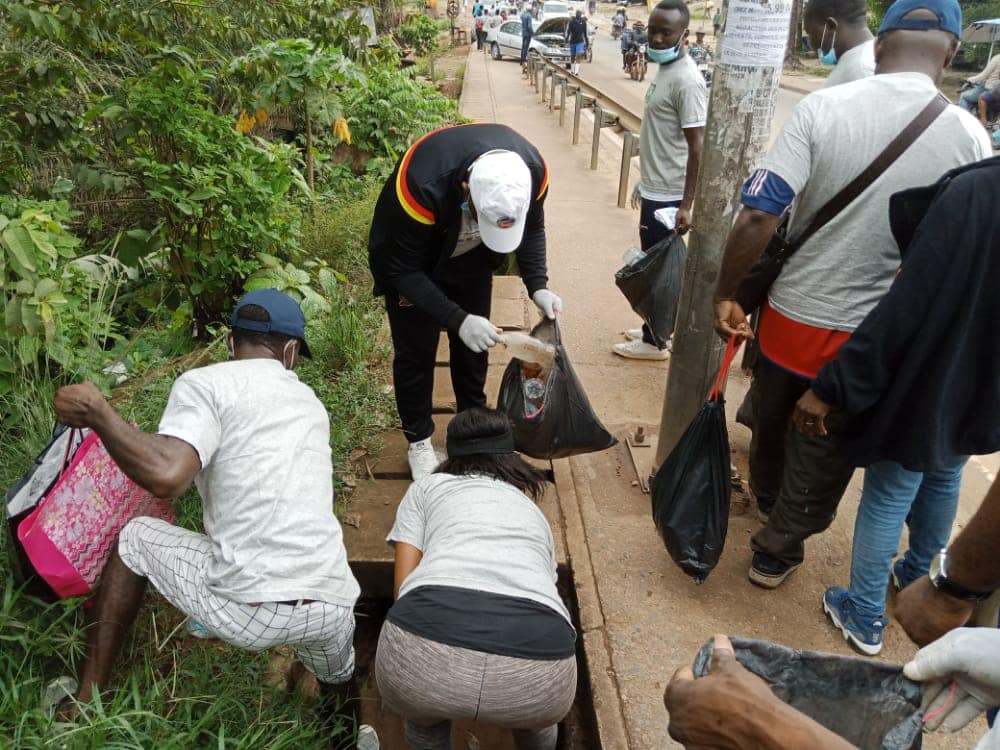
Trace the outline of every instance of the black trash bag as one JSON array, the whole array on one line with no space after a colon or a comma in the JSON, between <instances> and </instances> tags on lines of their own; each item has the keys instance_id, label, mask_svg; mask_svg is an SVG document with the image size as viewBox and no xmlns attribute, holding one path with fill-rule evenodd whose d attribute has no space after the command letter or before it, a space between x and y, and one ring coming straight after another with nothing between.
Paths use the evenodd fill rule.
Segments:
<instances>
[{"instance_id":1,"label":"black trash bag","mask_svg":"<svg viewBox=\"0 0 1000 750\"><path fill-rule=\"evenodd\" d=\"M902 675L902 667L874 660L792 649L770 642L741 638L732 638L737 660L745 667L768 683L778 698L863 750L918 750L921 746L922 715L920 686ZM696 654L693 670L697 678L709 673L712 650L711 640Z\"/></svg>"},{"instance_id":2,"label":"black trash bag","mask_svg":"<svg viewBox=\"0 0 1000 750\"><path fill-rule=\"evenodd\" d=\"M674 328L687 250L686 245L675 232L671 232L668 236L649 249L642 258L632 265L621 268L615 275L615 282L634 310L648 327L657 346L663 349Z\"/></svg>"},{"instance_id":3,"label":"black trash bag","mask_svg":"<svg viewBox=\"0 0 1000 750\"><path fill-rule=\"evenodd\" d=\"M719 374L708 398L652 480L651 491L653 518L668 551L675 563L699 585L703 582L716 565L721 555L727 535L731 488L730 477L730 458L724 402L721 388L740 343L735 336L729 342L722 360Z\"/></svg>"},{"instance_id":4,"label":"black trash bag","mask_svg":"<svg viewBox=\"0 0 1000 750\"><path fill-rule=\"evenodd\" d=\"M543 395L539 407L528 403L524 388L524 378L521 360L514 358L508 365L503 375L498 398L498 409L506 414L512 422L516 450L534 458L547 459L560 458L607 449L619 442L605 428L593 410L562 346L558 323L545 319L532 329L531 336L552 343L556 350L555 363L545 382Z\"/></svg>"}]
</instances>

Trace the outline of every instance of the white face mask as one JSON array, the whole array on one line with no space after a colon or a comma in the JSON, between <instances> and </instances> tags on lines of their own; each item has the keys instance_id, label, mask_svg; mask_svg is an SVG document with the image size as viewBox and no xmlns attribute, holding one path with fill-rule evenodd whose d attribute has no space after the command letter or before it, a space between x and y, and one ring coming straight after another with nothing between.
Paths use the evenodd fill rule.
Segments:
<instances>
[{"instance_id":1,"label":"white face mask","mask_svg":"<svg viewBox=\"0 0 1000 750\"><path fill-rule=\"evenodd\" d=\"M295 343L294 341L287 341L282 351L282 363L286 370L292 370L295 362L295 351L294 347ZM292 347L290 357L288 356L290 347ZM288 357L288 361L286 363L286 357Z\"/></svg>"}]
</instances>

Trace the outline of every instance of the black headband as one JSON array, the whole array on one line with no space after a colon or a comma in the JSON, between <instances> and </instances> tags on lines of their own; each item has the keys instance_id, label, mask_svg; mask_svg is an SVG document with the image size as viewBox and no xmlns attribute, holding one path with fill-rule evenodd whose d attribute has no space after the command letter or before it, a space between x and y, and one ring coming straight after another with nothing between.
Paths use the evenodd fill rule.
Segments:
<instances>
[{"instance_id":1,"label":"black headband","mask_svg":"<svg viewBox=\"0 0 1000 750\"><path fill-rule=\"evenodd\" d=\"M487 437L470 439L458 439L448 436L446 442L448 458L480 454L502 454L514 452L515 448L513 435L509 429L502 434Z\"/></svg>"}]
</instances>

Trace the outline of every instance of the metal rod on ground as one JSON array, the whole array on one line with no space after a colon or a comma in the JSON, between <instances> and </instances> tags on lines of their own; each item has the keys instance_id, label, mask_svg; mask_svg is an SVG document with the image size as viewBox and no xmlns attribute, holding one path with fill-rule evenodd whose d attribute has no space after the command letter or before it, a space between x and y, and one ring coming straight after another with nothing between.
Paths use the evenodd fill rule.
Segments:
<instances>
[{"instance_id":1,"label":"metal rod on ground","mask_svg":"<svg viewBox=\"0 0 1000 750\"><path fill-rule=\"evenodd\" d=\"M704 143L684 277L680 297L653 472L657 470L679 440L704 401L719 366L722 343L713 329L714 313L713 297L725 240L739 206L738 193L752 166L757 162L768 141L779 86L792 3L757 0L731 0L728 8L713 76Z\"/></svg>"}]
</instances>

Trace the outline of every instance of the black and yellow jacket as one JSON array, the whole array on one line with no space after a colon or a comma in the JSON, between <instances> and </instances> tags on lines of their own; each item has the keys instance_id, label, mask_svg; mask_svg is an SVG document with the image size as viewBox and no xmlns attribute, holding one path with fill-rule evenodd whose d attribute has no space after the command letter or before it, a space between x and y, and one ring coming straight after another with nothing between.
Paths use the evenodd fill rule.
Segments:
<instances>
[{"instance_id":1,"label":"black and yellow jacket","mask_svg":"<svg viewBox=\"0 0 1000 750\"><path fill-rule=\"evenodd\" d=\"M444 273L456 246L462 219L461 205L465 199L462 183L468 181L468 170L477 158L490 150L503 149L520 154L531 172L533 199L527 216L524 236L516 254L519 270L530 295L547 285L546 252L543 205L548 185L547 167L537 149L511 128L497 124L469 124L432 131L419 139L403 155L383 189L377 202L369 237L369 264L375 281L374 294L379 296L391 291L403 296L448 328L457 331L467 314L445 295L431 279L438 273ZM469 253L475 254L474 267L489 275L505 258L481 244Z\"/></svg>"}]
</instances>

